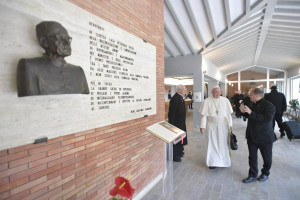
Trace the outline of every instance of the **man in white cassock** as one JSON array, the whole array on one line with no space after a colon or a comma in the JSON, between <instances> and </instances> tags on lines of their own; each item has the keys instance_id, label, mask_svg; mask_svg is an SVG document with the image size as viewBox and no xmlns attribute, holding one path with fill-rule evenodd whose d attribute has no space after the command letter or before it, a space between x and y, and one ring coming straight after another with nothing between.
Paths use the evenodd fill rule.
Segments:
<instances>
[{"instance_id":1,"label":"man in white cassock","mask_svg":"<svg viewBox=\"0 0 300 200\"><path fill-rule=\"evenodd\" d=\"M200 130L201 133L205 133L207 148L206 164L210 169L214 169L216 167L230 167L231 165L230 155L229 148L229 134L232 127L232 119L231 114L233 111L230 103L228 99L224 97L220 96L221 92L220 87L216 86L211 90L212 96L204 100L201 106L199 111L201 115Z\"/></svg>"}]
</instances>

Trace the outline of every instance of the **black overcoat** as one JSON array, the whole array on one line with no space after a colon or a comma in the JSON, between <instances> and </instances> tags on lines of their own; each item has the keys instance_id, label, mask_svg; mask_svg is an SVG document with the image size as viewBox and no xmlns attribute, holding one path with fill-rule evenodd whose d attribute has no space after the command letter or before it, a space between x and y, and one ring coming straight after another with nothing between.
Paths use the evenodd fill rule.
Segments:
<instances>
[{"instance_id":1,"label":"black overcoat","mask_svg":"<svg viewBox=\"0 0 300 200\"><path fill-rule=\"evenodd\" d=\"M276 110L276 114L280 114L282 115L285 110L286 112L287 106L286 99L284 94L283 93L279 93L277 90L273 90L269 93L265 94L264 98L268 101L270 102L275 106Z\"/></svg>"},{"instance_id":2,"label":"black overcoat","mask_svg":"<svg viewBox=\"0 0 300 200\"><path fill-rule=\"evenodd\" d=\"M276 136L274 132L272 124L273 122L273 118L275 114L275 108L273 104L266 100L262 98L262 99L253 104L253 108L250 108L252 111L250 115L248 117L248 122L246 132L246 138L251 140L253 142L258 144L274 142L276 140Z\"/></svg>"},{"instance_id":3,"label":"black overcoat","mask_svg":"<svg viewBox=\"0 0 300 200\"><path fill-rule=\"evenodd\" d=\"M168 115L169 123L186 132L186 115L185 102L182 96L177 93L171 98L170 102ZM187 143L187 136L184 140L183 145L186 145Z\"/></svg>"}]
</instances>

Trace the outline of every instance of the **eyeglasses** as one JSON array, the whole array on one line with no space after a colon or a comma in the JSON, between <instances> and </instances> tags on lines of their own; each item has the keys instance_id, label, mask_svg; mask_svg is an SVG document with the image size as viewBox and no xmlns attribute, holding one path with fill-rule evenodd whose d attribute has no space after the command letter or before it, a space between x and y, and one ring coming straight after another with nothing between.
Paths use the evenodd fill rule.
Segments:
<instances>
[{"instance_id":1,"label":"eyeglasses","mask_svg":"<svg viewBox=\"0 0 300 200\"><path fill-rule=\"evenodd\" d=\"M52 37L56 40L63 43L64 44L70 44L72 41L72 37L71 37L66 34L58 33L60 34L56 34L49 37Z\"/></svg>"}]
</instances>

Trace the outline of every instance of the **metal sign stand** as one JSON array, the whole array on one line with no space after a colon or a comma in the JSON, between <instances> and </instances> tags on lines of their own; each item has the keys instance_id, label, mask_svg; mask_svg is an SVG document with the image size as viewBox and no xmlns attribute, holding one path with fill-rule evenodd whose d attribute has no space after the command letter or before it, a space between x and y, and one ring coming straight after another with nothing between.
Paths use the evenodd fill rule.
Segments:
<instances>
[{"instance_id":1,"label":"metal sign stand","mask_svg":"<svg viewBox=\"0 0 300 200\"><path fill-rule=\"evenodd\" d=\"M166 143L166 154L167 158L166 163L166 171L164 172L163 183L163 200L173 200L173 143Z\"/></svg>"}]
</instances>

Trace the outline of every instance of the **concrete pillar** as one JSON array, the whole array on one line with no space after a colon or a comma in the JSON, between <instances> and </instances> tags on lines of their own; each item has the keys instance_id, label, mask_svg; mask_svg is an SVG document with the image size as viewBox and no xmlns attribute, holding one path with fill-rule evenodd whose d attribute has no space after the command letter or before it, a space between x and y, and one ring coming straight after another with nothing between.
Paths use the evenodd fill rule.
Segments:
<instances>
[{"instance_id":1,"label":"concrete pillar","mask_svg":"<svg viewBox=\"0 0 300 200\"><path fill-rule=\"evenodd\" d=\"M195 97L195 93L201 92L201 98L201 102L196 102L194 100L193 107L193 112L194 124L194 128L200 129L200 115L199 111L201 104L202 101L203 103L204 97L204 76L201 69L201 72L200 70L193 73L193 75L194 87L193 85L194 93L194 99Z\"/></svg>"}]
</instances>

